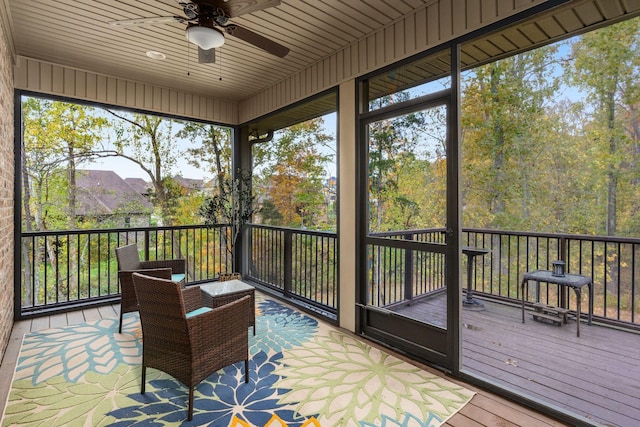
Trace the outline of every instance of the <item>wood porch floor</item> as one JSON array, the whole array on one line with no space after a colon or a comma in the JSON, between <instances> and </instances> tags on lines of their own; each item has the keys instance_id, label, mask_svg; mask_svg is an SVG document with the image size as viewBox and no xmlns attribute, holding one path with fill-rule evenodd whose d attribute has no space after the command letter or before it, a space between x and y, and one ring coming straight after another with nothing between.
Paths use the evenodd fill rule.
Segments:
<instances>
[{"instance_id":1,"label":"wood porch floor","mask_svg":"<svg viewBox=\"0 0 640 427\"><path fill-rule=\"evenodd\" d=\"M640 334L594 324L590 326L583 322L580 326L580 337L576 337L576 324L574 319L559 327L552 324L533 321L531 313L527 311L523 325L520 307L484 301L485 311L473 311L463 310L463 370L499 382L504 385L606 425L625 426L640 426ZM434 319L436 324L444 321L445 296L438 296L394 311L421 320Z\"/></svg>"},{"instance_id":2,"label":"wood porch floor","mask_svg":"<svg viewBox=\"0 0 640 427\"><path fill-rule=\"evenodd\" d=\"M537 427L552 426L563 426L567 425L552 418L470 385L463 384L468 388L477 392L469 404L451 418L444 426L452 427L509 426ZM112 305L98 308L94 308L46 317L22 321L15 323L7 350L0 366L0 413L3 412L9 390L17 358L24 334L30 332L54 327L58 327L106 318L118 317L119 313L119 305ZM441 372L407 359L401 355L395 355L438 375L446 376ZM456 379L448 377L452 382L463 383Z\"/></svg>"}]
</instances>

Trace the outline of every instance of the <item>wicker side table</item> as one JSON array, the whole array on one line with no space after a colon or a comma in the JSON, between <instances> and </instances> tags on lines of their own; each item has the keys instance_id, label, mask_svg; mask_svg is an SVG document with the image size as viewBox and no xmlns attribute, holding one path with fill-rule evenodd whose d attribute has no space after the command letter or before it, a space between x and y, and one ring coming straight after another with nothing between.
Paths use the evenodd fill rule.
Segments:
<instances>
[{"instance_id":1,"label":"wicker side table","mask_svg":"<svg viewBox=\"0 0 640 427\"><path fill-rule=\"evenodd\" d=\"M247 295L251 297L250 311L249 316L249 323L253 328L254 336L256 332L255 319L255 288L239 280L232 280L228 281L207 283L200 285L202 302L204 306L214 308L219 307L228 303L239 299Z\"/></svg>"}]
</instances>

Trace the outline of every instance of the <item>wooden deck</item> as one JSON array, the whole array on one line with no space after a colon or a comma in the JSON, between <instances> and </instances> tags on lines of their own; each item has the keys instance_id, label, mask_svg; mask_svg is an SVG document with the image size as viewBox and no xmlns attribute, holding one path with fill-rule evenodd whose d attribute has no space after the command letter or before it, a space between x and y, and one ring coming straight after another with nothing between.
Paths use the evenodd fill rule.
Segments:
<instances>
[{"instance_id":1,"label":"wooden deck","mask_svg":"<svg viewBox=\"0 0 640 427\"><path fill-rule=\"evenodd\" d=\"M470 373L494 380L526 394L605 425L622 426L640 426L640 334L620 330L595 324L590 326L583 322L580 329L581 337L576 337L576 321L570 317L569 323L559 326L532 320L532 312L527 311L523 325L520 307L511 306L485 301L486 311L463 311L463 369ZM432 323L441 323L444 319L445 296L438 296L395 311L420 320L433 319Z\"/></svg>"},{"instance_id":2,"label":"wooden deck","mask_svg":"<svg viewBox=\"0 0 640 427\"><path fill-rule=\"evenodd\" d=\"M468 404L443 425L449 427L489 427L500 426L511 427L520 426L527 427L564 426L568 425L531 410L498 396L479 389L471 385L463 384L468 388L478 392ZM0 414L4 411L6 401L23 335L28 332L106 318L117 317L119 313L119 305L100 307L47 317L18 322L14 326L7 350L0 366ZM445 376L441 372L407 359L401 355L395 355L438 375ZM448 377L450 381L461 383L458 379Z\"/></svg>"}]
</instances>

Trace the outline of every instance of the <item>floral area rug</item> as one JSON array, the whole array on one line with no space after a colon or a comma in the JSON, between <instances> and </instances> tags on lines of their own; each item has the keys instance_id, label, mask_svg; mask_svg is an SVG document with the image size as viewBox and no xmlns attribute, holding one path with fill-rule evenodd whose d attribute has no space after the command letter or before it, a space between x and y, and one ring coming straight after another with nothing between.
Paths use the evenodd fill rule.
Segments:
<instances>
[{"instance_id":1,"label":"floral area rug","mask_svg":"<svg viewBox=\"0 0 640 427\"><path fill-rule=\"evenodd\" d=\"M245 384L243 378L243 362L230 366L205 379L196 389L193 421L187 422L187 388L168 375L148 368L146 394L140 394L141 332L137 313L126 314L122 334L118 334L118 318L108 319L25 334L1 426L165 426L169 425L239 427L253 426L266 427L316 426L331 427L349 426L370 427L428 427L440 425L469 401L474 393L447 380L420 369L361 341L348 334L270 299L257 295L257 334L250 337L250 382Z\"/></svg>"}]
</instances>

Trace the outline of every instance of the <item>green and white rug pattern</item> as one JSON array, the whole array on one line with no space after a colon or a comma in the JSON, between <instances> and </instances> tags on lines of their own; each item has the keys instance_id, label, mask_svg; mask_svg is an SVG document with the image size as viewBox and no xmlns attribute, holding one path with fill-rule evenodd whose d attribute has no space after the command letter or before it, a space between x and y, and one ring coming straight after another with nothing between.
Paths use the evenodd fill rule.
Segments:
<instances>
[{"instance_id":1,"label":"green and white rug pattern","mask_svg":"<svg viewBox=\"0 0 640 427\"><path fill-rule=\"evenodd\" d=\"M257 335L250 337L250 382L243 382L243 363L227 367L209 377L197 387L193 422L186 422L187 389L171 377L154 369L148 369L146 394L140 395L141 334L137 314L126 315L122 334L117 333L119 319L110 319L27 334L24 339L1 426L221 426L289 427L293 426L428 427L440 425L469 401L473 392L403 361L334 328L270 299L257 298Z\"/></svg>"}]
</instances>

